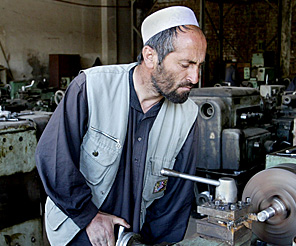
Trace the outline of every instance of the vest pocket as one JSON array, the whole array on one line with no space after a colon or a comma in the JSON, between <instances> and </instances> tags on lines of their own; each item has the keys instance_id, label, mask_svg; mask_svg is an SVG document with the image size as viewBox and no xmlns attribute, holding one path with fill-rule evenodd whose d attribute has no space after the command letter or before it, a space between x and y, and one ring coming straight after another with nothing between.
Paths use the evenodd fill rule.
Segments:
<instances>
[{"instance_id":1,"label":"vest pocket","mask_svg":"<svg viewBox=\"0 0 296 246\"><path fill-rule=\"evenodd\" d=\"M80 170L88 182L93 185L97 185L104 177L109 170L111 166L115 161L119 155L121 148L117 141L116 141L108 135L101 132L92 130L92 127L86 135L84 139L83 143L81 147L80 164Z\"/></svg>"},{"instance_id":2,"label":"vest pocket","mask_svg":"<svg viewBox=\"0 0 296 246\"><path fill-rule=\"evenodd\" d=\"M148 164L147 170L147 174L143 191L143 199L147 202L155 200L153 199L158 199L162 197L163 196L167 186L168 178L169 177L161 176L160 172L162 168L172 168L174 164L174 159L173 161L169 161L161 159L155 158L151 158Z\"/></svg>"}]
</instances>

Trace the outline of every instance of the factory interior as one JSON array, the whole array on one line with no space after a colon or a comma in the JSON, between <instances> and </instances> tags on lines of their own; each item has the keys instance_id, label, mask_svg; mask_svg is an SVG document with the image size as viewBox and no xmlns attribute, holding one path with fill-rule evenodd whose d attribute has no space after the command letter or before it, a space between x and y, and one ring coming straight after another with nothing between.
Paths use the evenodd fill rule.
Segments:
<instances>
[{"instance_id":1,"label":"factory interior","mask_svg":"<svg viewBox=\"0 0 296 246\"><path fill-rule=\"evenodd\" d=\"M193 10L207 41L205 64L200 71L198 84L191 91L189 97L198 107L198 132L196 142L199 150L195 176L182 173L163 173L167 176L173 176L194 182L194 200L185 239L172 245L296 245L296 47L296 1L292 0L85 0L1 0L0 9L0 167L0 246L50 246L44 228L44 210L46 195L36 167L35 150L41 135L56 108L63 98L68 86L81 70L97 66L134 63L143 46L141 36L141 24L145 17L158 10L170 6L187 6ZM134 234L126 234L126 238L119 245L142 245Z\"/></svg>"}]
</instances>

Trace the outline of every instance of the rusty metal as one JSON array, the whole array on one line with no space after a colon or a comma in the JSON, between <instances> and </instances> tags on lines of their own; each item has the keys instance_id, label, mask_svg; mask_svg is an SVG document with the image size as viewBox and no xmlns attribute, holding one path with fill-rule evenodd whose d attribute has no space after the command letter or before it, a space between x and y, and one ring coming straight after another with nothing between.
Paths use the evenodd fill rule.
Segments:
<instances>
[{"instance_id":1,"label":"rusty metal","mask_svg":"<svg viewBox=\"0 0 296 246\"><path fill-rule=\"evenodd\" d=\"M0 245L16 245L29 246L27 245L45 246L47 241L42 232L42 219L41 215L43 206L42 204L45 194L41 186L41 184L35 163L34 154L38 139L50 117L51 113L36 112L33 114L30 112L21 112L19 113L10 113L15 117L17 117L18 121L1 121L0 124Z\"/></svg>"},{"instance_id":2,"label":"rusty metal","mask_svg":"<svg viewBox=\"0 0 296 246\"><path fill-rule=\"evenodd\" d=\"M211 242L211 238L223 242L228 243L228 245L241 245L250 241L252 233L251 228L252 221L250 218L250 212L251 205L248 200L247 202L239 201L235 203L225 204L218 200L214 200L197 207L197 211L201 214L206 215L206 217L202 219L196 220L197 226L197 234L202 236L203 238L208 237L209 242Z\"/></svg>"}]
</instances>

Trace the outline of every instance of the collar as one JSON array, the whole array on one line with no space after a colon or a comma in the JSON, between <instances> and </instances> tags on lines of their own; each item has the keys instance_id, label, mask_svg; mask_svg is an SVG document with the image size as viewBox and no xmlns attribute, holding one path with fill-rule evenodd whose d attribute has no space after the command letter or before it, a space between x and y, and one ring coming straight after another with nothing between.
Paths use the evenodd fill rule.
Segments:
<instances>
[{"instance_id":1,"label":"collar","mask_svg":"<svg viewBox=\"0 0 296 246\"><path fill-rule=\"evenodd\" d=\"M137 95L134 86L133 75L135 67L134 67L130 70L129 75L130 94L130 107L131 107L141 113L144 114L142 109ZM152 117L157 115L164 101L164 97L160 102L155 105L147 112L146 111L146 116L150 116Z\"/></svg>"}]
</instances>

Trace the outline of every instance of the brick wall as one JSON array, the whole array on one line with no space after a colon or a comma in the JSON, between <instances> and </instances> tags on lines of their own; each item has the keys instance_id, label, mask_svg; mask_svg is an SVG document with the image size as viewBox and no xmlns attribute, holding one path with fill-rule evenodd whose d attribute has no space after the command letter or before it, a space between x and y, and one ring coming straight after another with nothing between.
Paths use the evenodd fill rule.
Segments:
<instances>
[{"instance_id":1,"label":"brick wall","mask_svg":"<svg viewBox=\"0 0 296 246\"><path fill-rule=\"evenodd\" d=\"M296 15L295 17L296 11L296 4L295 2L293 7L292 14L292 22L291 39L291 47L290 70L290 76L288 77L292 78L296 76L296 38L295 40L296 32Z\"/></svg>"},{"instance_id":2,"label":"brick wall","mask_svg":"<svg viewBox=\"0 0 296 246\"><path fill-rule=\"evenodd\" d=\"M223 11L224 15L224 27L223 58L224 61L230 60L235 57L239 63L251 63L253 53L264 52L269 53L268 63L277 66L278 44L278 7L276 1L266 1L262 0L252 4L248 1L235 4L231 3L224 3ZM207 85L212 85L218 82L219 43L219 39L211 23L210 18L213 22L217 30L219 30L219 3L212 1L205 1L209 16L205 15L205 33L208 43L207 56L208 54L208 78ZM290 78L296 77L296 39L292 39L296 34L296 18L293 14L296 10L296 3L294 3L292 14L292 28L291 49ZM198 19L200 14L200 1L194 0L189 0L185 1L172 1L166 5L178 4L187 6L193 9ZM155 8L164 7L164 4L159 0L159 5Z\"/></svg>"},{"instance_id":3,"label":"brick wall","mask_svg":"<svg viewBox=\"0 0 296 246\"><path fill-rule=\"evenodd\" d=\"M238 63L251 63L252 58L252 54L265 51L277 51L277 30L278 22L277 24L278 9L275 4L268 4L265 2L260 2L255 4L238 4L234 5L225 3L223 9L224 17L223 30L224 34L223 49L223 60L226 61L235 58ZM212 25L208 16L206 15L205 24L206 22L205 32L208 42L209 65L210 74L210 80L215 80L217 71L215 65L219 59L219 39ZM217 29L219 29L219 7L217 3L207 1L206 6L210 17L214 23ZM276 57L275 55L273 61L268 61L271 63L276 64Z\"/></svg>"},{"instance_id":4,"label":"brick wall","mask_svg":"<svg viewBox=\"0 0 296 246\"><path fill-rule=\"evenodd\" d=\"M277 47L278 43L278 5L272 1L260 1L251 4L249 1L243 4L224 3L223 11L224 15L224 27L223 58L224 61L230 60L235 57L239 63L251 63L253 53L263 52L266 51L269 55L268 63L276 65L278 57ZM219 60L219 39L210 21L211 18L217 30L219 30L219 4L211 1L206 1L206 8L209 14L210 18L205 14L205 33L208 43L208 48L207 53L209 57L208 64L210 85L217 82L218 73L217 68L217 64ZM293 38L296 34L296 17L293 13L296 13L296 4L294 4L292 13L292 27L291 49L290 78L296 77L296 42ZM198 18L199 16L199 6L196 1L191 0L188 5L193 8Z\"/></svg>"}]
</instances>

